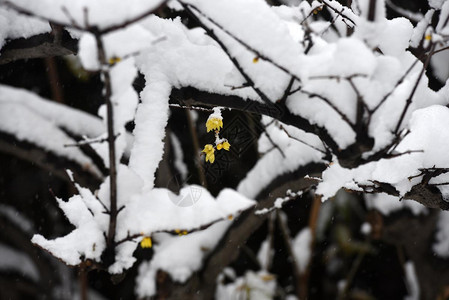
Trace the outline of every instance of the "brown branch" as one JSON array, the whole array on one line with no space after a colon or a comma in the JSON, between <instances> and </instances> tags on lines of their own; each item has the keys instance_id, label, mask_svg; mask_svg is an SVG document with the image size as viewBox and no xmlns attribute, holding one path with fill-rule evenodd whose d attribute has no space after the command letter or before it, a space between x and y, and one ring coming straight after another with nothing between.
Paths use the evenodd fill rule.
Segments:
<instances>
[{"instance_id":1,"label":"brown branch","mask_svg":"<svg viewBox=\"0 0 449 300\"><path fill-rule=\"evenodd\" d=\"M55 36L50 33L36 35L27 39L21 38L10 41L1 49L0 61L0 65L23 59L43 58L48 57L69 55L77 53L77 41L71 37L65 30L62 34L60 41L55 40Z\"/></svg>"},{"instance_id":2,"label":"brown branch","mask_svg":"<svg viewBox=\"0 0 449 300\"><path fill-rule=\"evenodd\" d=\"M107 66L107 60L102 38L101 34L97 33L95 35L98 53L98 59L101 65L101 72L104 84L104 101L106 102L107 114L108 151L109 153L109 174L110 180L109 184L110 200L109 214L110 218L107 236L107 244L113 254L115 251L115 247L114 242L116 229L117 215L117 180L116 155L114 125L113 105L111 97L112 95L112 90L109 69Z\"/></svg>"}]
</instances>

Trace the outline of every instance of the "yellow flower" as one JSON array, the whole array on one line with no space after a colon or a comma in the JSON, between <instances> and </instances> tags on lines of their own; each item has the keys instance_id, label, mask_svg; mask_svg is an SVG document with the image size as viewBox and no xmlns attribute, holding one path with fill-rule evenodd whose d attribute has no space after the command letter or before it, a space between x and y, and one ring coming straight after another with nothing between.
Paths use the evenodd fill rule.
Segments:
<instances>
[{"instance_id":1,"label":"yellow flower","mask_svg":"<svg viewBox=\"0 0 449 300\"><path fill-rule=\"evenodd\" d=\"M182 230L182 231L179 229L175 229L175 233L176 233L180 236L187 235L188 233L188 231L186 230Z\"/></svg>"},{"instance_id":2,"label":"yellow flower","mask_svg":"<svg viewBox=\"0 0 449 300\"><path fill-rule=\"evenodd\" d=\"M140 244L142 248L151 248L152 246L152 240L151 238L146 236L147 237L145 237L141 240Z\"/></svg>"},{"instance_id":3,"label":"yellow flower","mask_svg":"<svg viewBox=\"0 0 449 300\"><path fill-rule=\"evenodd\" d=\"M210 144L206 144L203 150L201 151L204 152L206 155L206 160L204 161L208 162L213 163L215 159L214 151L215 151L214 147Z\"/></svg>"},{"instance_id":4,"label":"yellow flower","mask_svg":"<svg viewBox=\"0 0 449 300\"><path fill-rule=\"evenodd\" d=\"M121 58L114 56L115 57L111 57L108 62L109 62L110 65L113 65L121 61Z\"/></svg>"},{"instance_id":5,"label":"yellow flower","mask_svg":"<svg viewBox=\"0 0 449 300\"><path fill-rule=\"evenodd\" d=\"M221 118L211 117L206 121L207 132L209 132L212 130L221 130L219 129L223 127L223 122Z\"/></svg>"},{"instance_id":6,"label":"yellow flower","mask_svg":"<svg viewBox=\"0 0 449 300\"><path fill-rule=\"evenodd\" d=\"M229 151L230 145L231 144L227 141L224 141L224 142L217 145L217 150L225 149L225 150Z\"/></svg>"},{"instance_id":7,"label":"yellow flower","mask_svg":"<svg viewBox=\"0 0 449 300\"><path fill-rule=\"evenodd\" d=\"M433 37L429 34L425 36L425 40L426 40L430 41L432 38Z\"/></svg>"}]
</instances>

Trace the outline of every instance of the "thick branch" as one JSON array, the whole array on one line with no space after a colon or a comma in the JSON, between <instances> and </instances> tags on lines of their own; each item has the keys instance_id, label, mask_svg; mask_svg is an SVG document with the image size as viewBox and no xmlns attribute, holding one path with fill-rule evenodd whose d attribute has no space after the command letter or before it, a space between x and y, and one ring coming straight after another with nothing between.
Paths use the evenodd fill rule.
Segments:
<instances>
[{"instance_id":1,"label":"thick branch","mask_svg":"<svg viewBox=\"0 0 449 300\"><path fill-rule=\"evenodd\" d=\"M69 178L64 170L69 169L74 172L76 180L83 186L89 187L92 190L96 189L101 182L101 178L93 172L89 170L88 166L82 166L75 162L69 159L45 150L27 142L19 141L14 137L5 133L0 133L0 151L7 154L29 162L44 170L47 170L60 179L64 181L70 182Z\"/></svg>"},{"instance_id":2,"label":"thick branch","mask_svg":"<svg viewBox=\"0 0 449 300\"><path fill-rule=\"evenodd\" d=\"M37 35L26 39L22 38L10 41L1 49L0 64L6 64L17 60L49 57L69 55L77 53L77 41L71 38L69 34L64 31L60 41L55 41L54 36L50 33Z\"/></svg>"}]
</instances>

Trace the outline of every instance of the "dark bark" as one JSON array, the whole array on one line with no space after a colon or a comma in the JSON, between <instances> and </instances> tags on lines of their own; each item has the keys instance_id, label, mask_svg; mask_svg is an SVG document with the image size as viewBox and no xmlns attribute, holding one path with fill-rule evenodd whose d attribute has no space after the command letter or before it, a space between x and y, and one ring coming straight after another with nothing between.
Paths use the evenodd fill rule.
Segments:
<instances>
[{"instance_id":1,"label":"dark bark","mask_svg":"<svg viewBox=\"0 0 449 300\"><path fill-rule=\"evenodd\" d=\"M26 39L22 38L10 41L1 49L0 64L6 64L17 60L49 57L70 55L71 54L76 54L78 47L78 41L70 37L70 35L64 30L57 38L51 33L37 35Z\"/></svg>"}]
</instances>

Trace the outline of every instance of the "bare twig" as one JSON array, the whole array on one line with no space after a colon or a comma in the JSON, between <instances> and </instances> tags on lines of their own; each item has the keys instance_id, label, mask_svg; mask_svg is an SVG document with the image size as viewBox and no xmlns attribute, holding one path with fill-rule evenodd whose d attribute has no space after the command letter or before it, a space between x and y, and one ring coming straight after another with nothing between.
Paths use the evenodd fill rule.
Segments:
<instances>
[{"instance_id":1,"label":"bare twig","mask_svg":"<svg viewBox=\"0 0 449 300\"><path fill-rule=\"evenodd\" d=\"M105 137L107 138L96 139L86 140L80 141L76 143L70 144L65 144L62 146L67 147L80 147L84 145L88 145L92 144L99 143L107 142L109 139L109 137ZM114 139L116 139L119 135L120 137L120 133L119 133L117 134L116 134Z\"/></svg>"},{"instance_id":2,"label":"bare twig","mask_svg":"<svg viewBox=\"0 0 449 300\"><path fill-rule=\"evenodd\" d=\"M209 112L213 112L213 109L206 108L202 107L194 106L185 106L178 104L169 104L170 107L184 109L191 110L195 110Z\"/></svg>"},{"instance_id":3,"label":"bare twig","mask_svg":"<svg viewBox=\"0 0 449 300\"><path fill-rule=\"evenodd\" d=\"M115 247L114 242L116 229L117 215L117 181L116 158L115 138L114 127L113 103L111 98L112 94L112 90L109 69L107 65L107 60L102 38L101 34L97 33L95 36L97 44L98 54L98 59L101 65L101 72L104 84L104 98L106 103L107 113L107 123L108 143L109 161L110 191L110 202L109 213L110 217L107 238L107 244L113 251Z\"/></svg>"},{"instance_id":4,"label":"bare twig","mask_svg":"<svg viewBox=\"0 0 449 300\"><path fill-rule=\"evenodd\" d=\"M287 86L281 99L280 98L277 102L281 104L281 105L285 105L285 103L287 99L290 94L293 84L295 80L294 76L293 78L292 76Z\"/></svg>"},{"instance_id":5,"label":"bare twig","mask_svg":"<svg viewBox=\"0 0 449 300\"><path fill-rule=\"evenodd\" d=\"M432 44L430 52L427 57L422 69L410 94L406 101L406 103L404 107L395 129L394 131L395 135L399 130L401 126L408 109L412 102L412 99L416 91L420 81L426 70L430 62L430 59L432 56L436 46L436 44Z\"/></svg>"},{"instance_id":6,"label":"bare twig","mask_svg":"<svg viewBox=\"0 0 449 300\"><path fill-rule=\"evenodd\" d=\"M220 24L208 16L198 8L191 4L187 4L180 1L186 10L187 9L191 8L203 17L221 30L239 43L246 48L255 54L255 56L268 62L275 66L289 75L300 82L302 82L300 78L285 67L276 62L248 44L225 28Z\"/></svg>"},{"instance_id":7,"label":"bare twig","mask_svg":"<svg viewBox=\"0 0 449 300\"><path fill-rule=\"evenodd\" d=\"M275 147L281 154L283 158L286 158L285 154L281 148L280 148L278 144L274 142L271 136L267 130L268 125L263 128L263 129L266 136L269 141L273 147Z\"/></svg>"},{"instance_id":8,"label":"bare twig","mask_svg":"<svg viewBox=\"0 0 449 300\"><path fill-rule=\"evenodd\" d=\"M418 62L419 61L421 60L417 59L414 62L406 71L396 83L394 87L386 94L385 94L379 102L370 112L371 115L379 109L379 107L383 105L388 98L405 79L407 76Z\"/></svg>"},{"instance_id":9,"label":"bare twig","mask_svg":"<svg viewBox=\"0 0 449 300\"><path fill-rule=\"evenodd\" d=\"M346 23L349 27L353 27L356 25L354 21L348 16L344 14L344 10L342 8L342 11L339 11L335 8L326 0L321 0L320 2L324 3L324 5L335 13L342 17L342 19L349 21L352 25L350 25Z\"/></svg>"},{"instance_id":10,"label":"bare twig","mask_svg":"<svg viewBox=\"0 0 449 300\"><path fill-rule=\"evenodd\" d=\"M434 55L438 53L449 49L449 46L445 47L444 47L434 51L433 53Z\"/></svg>"},{"instance_id":11,"label":"bare twig","mask_svg":"<svg viewBox=\"0 0 449 300\"><path fill-rule=\"evenodd\" d=\"M60 8L67 17L69 21L69 24L62 22L54 20L51 18L36 14L36 12L32 11L27 8L19 6L15 4L10 1L3 2L3 4L14 10L19 13L26 15L31 16L44 21L52 22L53 24L65 27L71 27L78 30L92 32L90 33L101 35L109 33L117 30L122 29L143 19L154 13L161 8L166 4L167 0L162 0L157 6L147 10L141 14L117 24L111 25L101 29L95 26L83 25L78 24L68 11L68 9L64 6ZM87 22L86 14L85 16L85 21Z\"/></svg>"},{"instance_id":12,"label":"bare twig","mask_svg":"<svg viewBox=\"0 0 449 300\"><path fill-rule=\"evenodd\" d=\"M101 34L106 34L123 28L140 21L145 18L154 13L160 9L165 5L168 0L162 0L158 5L147 10L140 14L121 23L114 25L109 26L105 28L100 31Z\"/></svg>"},{"instance_id":13,"label":"bare twig","mask_svg":"<svg viewBox=\"0 0 449 300\"><path fill-rule=\"evenodd\" d=\"M222 49L232 62L234 65L244 78L248 84L258 95L261 99L266 105L273 106L272 102L260 89L256 87L255 83L240 65L236 58L232 55L227 47L216 35L213 30L205 25L195 14L190 8L192 6L181 2L180 2L183 7L186 11L206 32L209 36L217 42Z\"/></svg>"},{"instance_id":14,"label":"bare twig","mask_svg":"<svg viewBox=\"0 0 449 300\"><path fill-rule=\"evenodd\" d=\"M314 97L320 99L330 106L351 128L352 129L356 132L356 127L342 111L327 98L321 95L301 89L300 92L307 95L312 98Z\"/></svg>"},{"instance_id":15,"label":"bare twig","mask_svg":"<svg viewBox=\"0 0 449 300\"><path fill-rule=\"evenodd\" d=\"M324 155L328 155L331 153L327 153L327 152L320 149L304 141L292 136L286 129L284 126L280 125L280 129L284 131L287 135L288 137L305 145L311 148L324 154Z\"/></svg>"}]
</instances>

